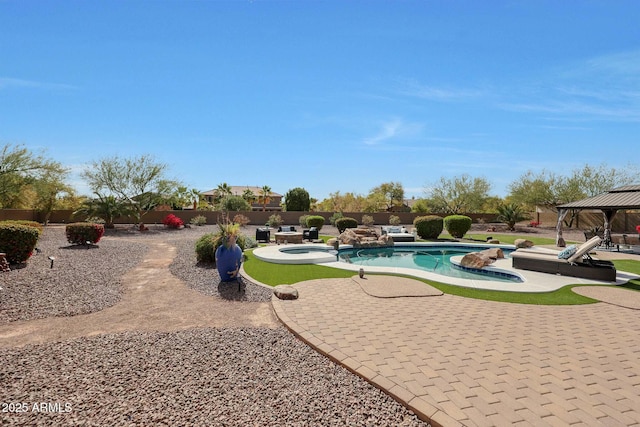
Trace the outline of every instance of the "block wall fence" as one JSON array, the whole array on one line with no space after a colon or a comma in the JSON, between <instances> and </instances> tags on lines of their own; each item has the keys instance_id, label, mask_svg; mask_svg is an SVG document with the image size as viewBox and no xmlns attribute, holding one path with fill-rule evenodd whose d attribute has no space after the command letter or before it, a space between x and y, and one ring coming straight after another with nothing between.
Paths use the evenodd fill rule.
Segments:
<instances>
[{"instance_id":1,"label":"block wall fence","mask_svg":"<svg viewBox=\"0 0 640 427\"><path fill-rule=\"evenodd\" d=\"M207 224L214 224L222 219L222 213L217 211L176 210L178 211L151 211L143 216L143 223L148 224L160 224L165 217L171 213L179 217L186 223L195 216L202 215L207 218ZM399 217L402 224L412 224L415 217L429 214L402 212L391 213L385 212L372 213L345 212L344 216L351 217L361 222L363 214L373 216L376 225L385 225L389 223L389 216L394 215ZM619 211L614 218L612 225L612 231L618 233L636 233L635 227L640 224L640 212ZM579 212L572 225L572 229L586 230L597 226L602 227L603 223L603 214L599 211L584 211ZM0 220L28 220L44 222L44 213L35 210L5 209L0 211ZM299 225L299 217L303 215L318 215L323 216L328 224L333 212L277 212L281 217L285 225ZM249 217L250 225L263 225L274 212L250 211L229 213L231 218L238 213ZM57 210L52 212L49 219L49 223L66 223L80 221L84 218L73 218L71 210ZM540 222L541 227L556 227L557 216L555 212L532 213L532 220ZM496 214L467 214L476 223L497 223ZM127 217L116 219L115 224L130 224L134 221ZM529 220L518 225L524 226L529 225Z\"/></svg>"}]
</instances>

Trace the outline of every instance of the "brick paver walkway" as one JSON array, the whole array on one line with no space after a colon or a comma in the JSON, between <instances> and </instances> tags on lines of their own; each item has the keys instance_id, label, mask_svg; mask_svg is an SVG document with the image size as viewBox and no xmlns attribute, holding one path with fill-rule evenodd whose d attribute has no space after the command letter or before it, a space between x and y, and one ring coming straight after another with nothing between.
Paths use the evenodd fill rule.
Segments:
<instances>
[{"instance_id":1,"label":"brick paver walkway","mask_svg":"<svg viewBox=\"0 0 640 427\"><path fill-rule=\"evenodd\" d=\"M540 426L589 425L631 426L640 424L640 311L605 303L576 306L539 306L490 302L448 295L427 297L380 298L367 295L352 279L325 279L298 283L300 299L291 301L272 300L276 314L285 324L311 345L385 390L435 425L451 426L530 425Z\"/></svg>"}]
</instances>

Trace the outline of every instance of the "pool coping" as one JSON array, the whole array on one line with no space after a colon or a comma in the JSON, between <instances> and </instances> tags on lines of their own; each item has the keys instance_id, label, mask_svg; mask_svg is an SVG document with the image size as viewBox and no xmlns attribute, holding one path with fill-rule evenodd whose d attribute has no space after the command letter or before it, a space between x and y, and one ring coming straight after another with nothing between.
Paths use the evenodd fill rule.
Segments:
<instances>
[{"instance_id":1,"label":"pool coping","mask_svg":"<svg viewBox=\"0 0 640 427\"><path fill-rule=\"evenodd\" d=\"M488 290L520 292L551 292L568 285L618 285L640 277L623 271L617 271L616 282L608 282L523 270L514 269L511 265L511 258L497 259L489 268L495 271L501 271L520 276L523 282L507 282L488 280L476 280L445 276L435 273L416 269L367 266L364 270L368 273L379 274L392 274L413 277L469 288ZM284 264L317 264L349 271L358 272L363 266L336 261L336 253L329 245L320 245L333 252L324 253L317 251L306 253L287 254L280 249L290 248L302 249L306 247L319 248L318 244L290 244L286 245L269 245L254 249L253 253L257 258L268 262ZM415 242L397 243L395 246L467 246L471 245L486 248L488 244L478 243L435 242L429 243ZM489 245L489 247L513 249L513 245L503 245ZM547 248L537 247L540 251L552 251ZM351 248L351 245L341 245L341 249Z\"/></svg>"}]
</instances>

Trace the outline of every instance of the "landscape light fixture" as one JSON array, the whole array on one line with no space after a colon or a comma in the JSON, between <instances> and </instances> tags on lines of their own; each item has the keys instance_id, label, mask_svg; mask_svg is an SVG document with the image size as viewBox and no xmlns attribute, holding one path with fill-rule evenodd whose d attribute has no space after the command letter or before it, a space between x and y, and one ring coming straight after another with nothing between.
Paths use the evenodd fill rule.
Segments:
<instances>
[{"instance_id":1,"label":"landscape light fixture","mask_svg":"<svg viewBox=\"0 0 640 427\"><path fill-rule=\"evenodd\" d=\"M50 268L53 268L55 257L51 256L48 256L48 259L51 261Z\"/></svg>"}]
</instances>

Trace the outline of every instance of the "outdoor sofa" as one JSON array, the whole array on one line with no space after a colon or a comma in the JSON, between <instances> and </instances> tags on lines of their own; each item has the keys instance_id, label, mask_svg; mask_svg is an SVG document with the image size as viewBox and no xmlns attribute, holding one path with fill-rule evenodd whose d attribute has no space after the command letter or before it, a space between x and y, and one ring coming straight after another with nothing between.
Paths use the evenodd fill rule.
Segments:
<instances>
[{"instance_id":1,"label":"outdoor sofa","mask_svg":"<svg viewBox=\"0 0 640 427\"><path fill-rule=\"evenodd\" d=\"M592 249L601 244L602 240L600 237L596 236L579 246L570 247L560 252L547 252L531 249L519 249L511 253L512 263L513 268L567 276L585 278L593 280L607 281L611 282L616 281L616 269L612 262L608 261L593 259L589 254ZM568 258L564 258L565 254Z\"/></svg>"},{"instance_id":2,"label":"outdoor sofa","mask_svg":"<svg viewBox=\"0 0 640 427\"><path fill-rule=\"evenodd\" d=\"M405 227L397 226L381 226L381 234L390 236L394 242L415 242L415 235L409 232Z\"/></svg>"}]
</instances>

